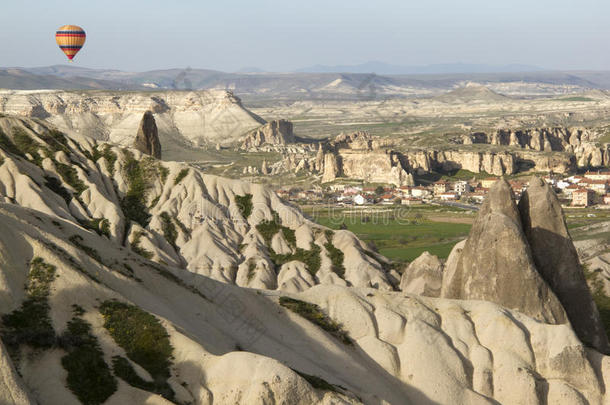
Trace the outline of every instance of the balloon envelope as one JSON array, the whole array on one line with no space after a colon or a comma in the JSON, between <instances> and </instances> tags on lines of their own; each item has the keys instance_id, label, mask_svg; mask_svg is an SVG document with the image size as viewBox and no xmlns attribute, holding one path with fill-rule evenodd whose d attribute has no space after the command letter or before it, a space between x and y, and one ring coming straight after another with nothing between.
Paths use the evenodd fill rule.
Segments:
<instances>
[{"instance_id":1,"label":"balloon envelope","mask_svg":"<svg viewBox=\"0 0 610 405\"><path fill-rule=\"evenodd\" d=\"M56 30L56 41L58 45L68 58L71 61L84 45L86 38L86 33L81 27L74 25L65 25Z\"/></svg>"}]
</instances>

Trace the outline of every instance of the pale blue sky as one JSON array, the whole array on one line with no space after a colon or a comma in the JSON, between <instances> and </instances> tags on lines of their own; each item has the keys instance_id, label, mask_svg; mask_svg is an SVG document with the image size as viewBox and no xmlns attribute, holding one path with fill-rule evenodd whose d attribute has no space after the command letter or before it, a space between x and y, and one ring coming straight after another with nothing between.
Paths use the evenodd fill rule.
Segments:
<instances>
[{"instance_id":1,"label":"pale blue sky","mask_svg":"<svg viewBox=\"0 0 610 405\"><path fill-rule=\"evenodd\" d=\"M54 43L54 31L63 24L78 24L88 32L87 44L75 60L77 66L134 70L145 70L187 66L232 71L245 66L254 66L271 71L288 71L315 64L355 64L376 60L393 64L418 65L441 63L527 64L560 69L610 69L610 0L509 0L420 0L310 0L297 2L289 0L160 1L112 0L97 2L80 0L12 1L4 0L0 9L0 66L42 66L67 62Z\"/></svg>"}]
</instances>

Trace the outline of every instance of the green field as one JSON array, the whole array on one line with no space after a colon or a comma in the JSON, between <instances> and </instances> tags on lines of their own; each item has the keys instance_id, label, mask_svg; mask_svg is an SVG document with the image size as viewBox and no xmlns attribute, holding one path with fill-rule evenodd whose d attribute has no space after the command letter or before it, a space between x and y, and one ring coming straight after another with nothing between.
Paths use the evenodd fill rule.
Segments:
<instances>
[{"instance_id":1,"label":"green field","mask_svg":"<svg viewBox=\"0 0 610 405\"><path fill-rule=\"evenodd\" d=\"M453 208L449 209L436 207L406 208L389 208L367 213L360 210L338 208L315 210L307 208L303 211L320 224L338 230L343 224L351 231L364 241L374 246L383 255L393 260L400 261L411 261L419 256L422 252L427 251L442 258L446 258L455 244L466 237L470 229L470 224L450 222L453 218L457 220L472 219L475 214ZM436 222L429 219L439 215L439 219L448 218L446 222Z\"/></svg>"}]
</instances>

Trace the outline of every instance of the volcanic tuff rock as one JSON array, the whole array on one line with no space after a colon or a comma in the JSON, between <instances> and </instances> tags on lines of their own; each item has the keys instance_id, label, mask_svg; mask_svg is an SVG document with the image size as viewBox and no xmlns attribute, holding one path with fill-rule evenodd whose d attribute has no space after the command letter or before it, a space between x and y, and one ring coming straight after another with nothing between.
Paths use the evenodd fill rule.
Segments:
<instances>
[{"instance_id":1,"label":"volcanic tuff rock","mask_svg":"<svg viewBox=\"0 0 610 405\"><path fill-rule=\"evenodd\" d=\"M546 182L537 178L530 181L530 186L520 199L519 208L524 230L533 254L537 269L561 302L576 333L583 342L605 353L609 352L609 346L607 336L596 306L589 291L578 255L567 229L561 205L556 195Z\"/></svg>"},{"instance_id":2,"label":"volcanic tuff rock","mask_svg":"<svg viewBox=\"0 0 610 405\"><path fill-rule=\"evenodd\" d=\"M448 277L444 277L441 296L445 298L468 299L477 299L489 301L520 311L540 321L555 324L567 323L567 316L559 300L538 272L535 265L529 245L522 228L520 216L514 200L510 186L504 179L494 184L474 223L470 233L454 269L447 268Z\"/></svg>"},{"instance_id":3,"label":"volcanic tuff rock","mask_svg":"<svg viewBox=\"0 0 610 405\"><path fill-rule=\"evenodd\" d=\"M268 122L267 124L248 133L243 141L241 148L247 150L254 149L263 146L264 144L275 145L283 145L290 144L295 142L295 137L293 131L293 126L292 122L281 119Z\"/></svg>"},{"instance_id":4,"label":"volcanic tuff rock","mask_svg":"<svg viewBox=\"0 0 610 405\"><path fill-rule=\"evenodd\" d=\"M345 277L328 278L332 265L324 246L326 229L308 220L296 209L283 203L271 190L259 185L207 175L193 167L173 162L166 163L141 155L138 151L120 148L83 137L69 138L35 120L12 117L0 118L0 202L11 202L71 221L105 235L120 245L125 245L158 263L167 263L224 282L275 290L280 266L289 259L305 261L315 283L332 283L392 290L393 286L381 264L366 255L366 246L355 237L343 246L346 260L358 268L359 272L346 272ZM288 234L295 236L278 244L277 237ZM335 238L341 235L349 231L336 231ZM246 277L240 277L239 272L245 271Z\"/></svg>"},{"instance_id":5,"label":"volcanic tuff rock","mask_svg":"<svg viewBox=\"0 0 610 405\"><path fill-rule=\"evenodd\" d=\"M162 153L156 123L152 111L146 111L143 116L134 142L133 147L143 153L151 156L157 159L161 159Z\"/></svg>"},{"instance_id":6,"label":"volcanic tuff rock","mask_svg":"<svg viewBox=\"0 0 610 405\"><path fill-rule=\"evenodd\" d=\"M197 144L231 144L237 141L248 131L265 123L262 119L244 108L239 98L224 90L199 91L128 92L116 91L0 91L0 112L4 113L44 119L68 134L80 134L125 146L132 146L143 113L149 110L154 113L159 132L161 145L175 141Z\"/></svg>"},{"instance_id":7,"label":"volcanic tuff rock","mask_svg":"<svg viewBox=\"0 0 610 405\"><path fill-rule=\"evenodd\" d=\"M37 262L54 269L42 307L45 331L52 334L51 347L32 350L24 344L16 348L3 323L2 340L12 342L11 356L0 342L0 402L34 405L77 404L89 378L98 383L83 395L106 391L105 404L152 404L191 403L195 405L271 404L364 404L368 405L439 404L603 404L609 401L605 388L610 384L610 358L584 347L568 324L550 325L490 302L437 299L390 291L378 255L370 251L349 231L331 231L313 224L262 186L206 175L187 165L163 162L84 137L65 137L38 121L0 117L0 267L0 314L4 317L31 310L26 287L37 274L32 267ZM159 359L164 370L153 376L151 364L130 351L142 344L120 329L137 330L150 343L149 328L136 328L127 315L113 327L102 307L127 307L159 332L146 349L147 358ZM65 342L76 325L90 329L86 341L93 340L98 362L89 362L92 350L76 350ZM516 217L505 211L510 204L495 197L487 215L501 215L513 224ZM344 253L343 278L326 255L329 243ZM61 361L70 353L69 360L96 366L96 370L69 367L72 361ZM128 374L112 367L117 355L123 357ZM273 255L270 249L298 251L292 256ZM166 396L172 392L171 402L159 395L160 383ZM98 382L104 369L110 381ZM316 250L320 252L319 270L314 259ZM22 335L31 336L26 321Z\"/></svg>"},{"instance_id":8,"label":"volcanic tuff rock","mask_svg":"<svg viewBox=\"0 0 610 405\"><path fill-rule=\"evenodd\" d=\"M405 269L402 275L400 286L402 292L432 297L440 297L443 273L443 264L437 256L432 255L428 252L424 252Z\"/></svg>"}]
</instances>

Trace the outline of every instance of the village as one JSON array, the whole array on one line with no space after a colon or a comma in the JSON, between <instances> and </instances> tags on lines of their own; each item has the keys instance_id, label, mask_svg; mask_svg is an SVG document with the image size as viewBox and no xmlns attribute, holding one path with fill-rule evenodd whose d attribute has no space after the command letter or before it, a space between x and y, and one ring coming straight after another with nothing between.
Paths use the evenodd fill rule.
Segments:
<instances>
[{"instance_id":1,"label":"village","mask_svg":"<svg viewBox=\"0 0 610 405\"><path fill-rule=\"evenodd\" d=\"M293 187L289 188L284 187L275 191L284 200L302 204L317 204L322 203L340 206L389 205L402 205L411 206L424 204L453 203L474 208L481 204L493 184L501 178L498 177L489 177L481 179L461 180L442 179L413 186L391 186L383 185L371 186L337 183L324 187L318 186L309 189L305 189ZM576 208L596 207L601 209L610 208L610 171L589 171L580 175L563 176L554 174L547 175L542 178L553 187L563 205ZM519 178L508 180L517 202L528 186L528 182Z\"/></svg>"}]
</instances>

